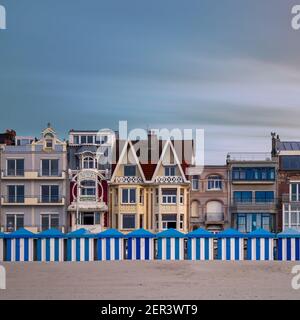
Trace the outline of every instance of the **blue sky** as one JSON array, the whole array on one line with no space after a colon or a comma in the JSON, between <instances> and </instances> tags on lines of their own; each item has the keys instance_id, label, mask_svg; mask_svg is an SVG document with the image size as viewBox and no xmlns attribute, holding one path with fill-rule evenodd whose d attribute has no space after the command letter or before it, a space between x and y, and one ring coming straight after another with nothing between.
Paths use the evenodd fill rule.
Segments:
<instances>
[{"instance_id":1,"label":"blue sky","mask_svg":"<svg viewBox=\"0 0 300 320\"><path fill-rule=\"evenodd\" d=\"M201 0L150 0L75 0L0 0L7 10L7 30L0 32L0 129L13 128L20 134L38 135L47 122L51 122L61 136L66 137L69 129L84 129L117 128L118 120L129 120L129 127L205 128L206 162L215 164L224 162L226 153L230 151L268 151L270 147L270 133L273 129L285 139L300 139L299 121L300 117L300 32L291 29L291 8L298 1L282 0L225 0L221 1Z\"/></svg>"}]
</instances>

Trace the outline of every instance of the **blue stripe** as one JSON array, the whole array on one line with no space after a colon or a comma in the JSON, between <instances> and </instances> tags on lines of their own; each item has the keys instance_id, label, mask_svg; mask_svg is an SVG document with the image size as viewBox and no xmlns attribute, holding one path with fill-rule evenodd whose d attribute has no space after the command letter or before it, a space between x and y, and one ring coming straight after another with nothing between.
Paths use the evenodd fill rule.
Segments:
<instances>
[{"instance_id":1,"label":"blue stripe","mask_svg":"<svg viewBox=\"0 0 300 320\"><path fill-rule=\"evenodd\" d=\"M237 238L235 240L235 260L239 260L240 258L240 253L239 255L240 251L239 253L240 249L239 251L240 247L240 240L241 239Z\"/></svg>"},{"instance_id":2,"label":"blue stripe","mask_svg":"<svg viewBox=\"0 0 300 320\"><path fill-rule=\"evenodd\" d=\"M282 240L280 237L278 240L278 260L282 260L283 259L283 255L282 252L283 254L282 250L283 252Z\"/></svg>"},{"instance_id":3,"label":"blue stripe","mask_svg":"<svg viewBox=\"0 0 300 320\"><path fill-rule=\"evenodd\" d=\"M30 239L26 238L24 240L24 261L29 261L29 240Z\"/></svg>"},{"instance_id":4,"label":"blue stripe","mask_svg":"<svg viewBox=\"0 0 300 320\"><path fill-rule=\"evenodd\" d=\"M209 260L209 239L207 238L205 238L205 260Z\"/></svg>"},{"instance_id":5,"label":"blue stripe","mask_svg":"<svg viewBox=\"0 0 300 320\"><path fill-rule=\"evenodd\" d=\"M200 260L201 258L201 249L200 242L200 238L196 238L196 260Z\"/></svg>"},{"instance_id":6,"label":"blue stripe","mask_svg":"<svg viewBox=\"0 0 300 320\"><path fill-rule=\"evenodd\" d=\"M16 257L16 261L20 261L20 239L15 239L15 245Z\"/></svg>"},{"instance_id":7,"label":"blue stripe","mask_svg":"<svg viewBox=\"0 0 300 320\"><path fill-rule=\"evenodd\" d=\"M296 255L295 253L296 260L300 260L300 240L298 237L296 240Z\"/></svg>"},{"instance_id":8,"label":"blue stripe","mask_svg":"<svg viewBox=\"0 0 300 320\"><path fill-rule=\"evenodd\" d=\"M128 241L128 259L131 260L132 260L132 238L129 238Z\"/></svg>"},{"instance_id":9,"label":"blue stripe","mask_svg":"<svg viewBox=\"0 0 300 320\"><path fill-rule=\"evenodd\" d=\"M162 260L162 240L160 237L158 240L158 259Z\"/></svg>"},{"instance_id":10,"label":"blue stripe","mask_svg":"<svg viewBox=\"0 0 300 320\"><path fill-rule=\"evenodd\" d=\"M188 259L191 260L192 260L192 250L191 248L192 244L192 240L193 239L189 238L187 244L187 251Z\"/></svg>"},{"instance_id":11,"label":"blue stripe","mask_svg":"<svg viewBox=\"0 0 300 320\"><path fill-rule=\"evenodd\" d=\"M171 256L171 250L172 250L171 246L171 242L170 238L167 238L166 241L166 259L169 260L170 260Z\"/></svg>"},{"instance_id":12,"label":"blue stripe","mask_svg":"<svg viewBox=\"0 0 300 320\"><path fill-rule=\"evenodd\" d=\"M67 259L68 261L72 261L72 244L71 239L68 239L67 242Z\"/></svg>"},{"instance_id":13,"label":"blue stripe","mask_svg":"<svg viewBox=\"0 0 300 320\"><path fill-rule=\"evenodd\" d=\"M48 237L46 240L46 261L50 261L50 240Z\"/></svg>"},{"instance_id":14,"label":"blue stripe","mask_svg":"<svg viewBox=\"0 0 300 320\"><path fill-rule=\"evenodd\" d=\"M97 256L98 260L100 260L101 262L102 258L102 239L98 239L97 242Z\"/></svg>"},{"instance_id":15,"label":"blue stripe","mask_svg":"<svg viewBox=\"0 0 300 320\"><path fill-rule=\"evenodd\" d=\"M287 260L290 261L291 259L291 238L287 238L287 244L286 248L287 252Z\"/></svg>"},{"instance_id":16,"label":"blue stripe","mask_svg":"<svg viewBox=\"0 0 300 320\"><path fill-rule=\"evenodd\" d=\"M247 258L248 260L252 260L252 241L251 237L250 240L248 237L247 246Z\"/></svg>"},{"instance_id":17,"label":"blue stripe","mask_svg":"<svg viewBox=\"0 0 300 320\"><path fill-rule=\"evenodd\" d=\"M7 245L6 259L7 261L11 261L12 257L11 256L11 239L7 239L6 245Z\"/></svg>"},{"instance_id":18,"label":"blue stripe","mask_svg":"<svg viewBox=\"0 0 300 320\"><path fill-rule=\"evenodd\" d=\"M76 242L76 261L80 261L80 241L81 239L79 238L75 240Z\"/></svg>"},{"instance_id":19,"label":"blue stripe","mask_svg":"<svg viewBox=\"0 0 300 320\"><path fill-rule=\"evenodd\" d=\"M269 244L269 240L267 237L265 240L265 260L270 260Z\"/></svg>"},{"instance_id":20,"label":"blue stripe","mask_svg":"<svg viewBox=\"0 0 300 320\"><path fill-rule=\"evenodd\" d=\"M90 259L89 254L89 238L86 238L84 244L85 242L85 253L84 251L85 257L85 261L89 261L89 257Z\"/></svg>"},{"instance_id":21,"label":"blue stripe","mask_svg":"<svg viewBox=\"0 0 300 320\"><path fill-rule=\"evenodd\" d=\"M136 259L139 260L141 259L141 248L140 241L141 243L141 238L137 238L135 239L136 243Z\"/></svg>"},{"instance_id":22,"label":"blue stripe","mask_svg":"<svg viewBox=\"0 0 300 320\"><path fill-rule=\"evenodd\" d=\"M229 238L228 238L226 240L226 260L230 260L230 250L231 252L230 247L230 243L231 239Z\"/></svg>"},{"instance_id":23,"label":"blue stripe","mask_svg":"<svg viewBox=\"0 0 300 320\"><path fill-rule=\"evenodd\" d=\"M54 259L55 261L59 261L60 246L59 245L60 239L55 239L54 242L55 242L54 255Z\"/></svg>"},{"instance_id":24,"label":"blue stripe","mask_svg":"<svg viewBox=\"0 0 300 320\"><path fill-rule=\"evenodd\" d=\"M145 238L145 260L150 260L150 240L149 238Z\"/></svg>"},{"instance_id":25,"label":"blue stripe","mask_svg":"<svg viewBox=\"0 0 300 320\"><path fill-rule=\"evenodd\" d=\"M110 249L111 246L110 245L110 238L106 238L106 260L111 260L111 256L110 251L111 247Z\"/></svg>"},{"instance_id":26,"label":"blue stripe","mask_svg":"<svg viewBox=\"0 0 300 320\"><path fill-rule=\"evenodd\" d=\"M255 239L256 243L256 260L260 260L260 239L258 238Z\"/></svg>"},{"instance_id":27,"label":"blue stripe","mask_svg":"<svg viewBox=\"0 0 300 320\"><path fill-rule=\"evenodd\" d=\"M120 240L119 238L115 238L114 240L115 250L115 260L120 260L120 247L119 243L120 245Z\"/></svg>"},{"instance_id":28,"label":"blue stripe","mask_svg":"<svg viewBox=\"0 0 300 320\"><path fill-rule=\"evenodd\" d=\"M180 244L180 240L179 238L175 238L175 259L178 260L180 259L180 250L181 252Z\"/></svg>"},{"instance_id":29,"label":"blue stripe","mask_svg":"<svg viewBox=\"0 0 300 320\"><path fill-rule=\"evenodd\" d=\"M222 239L218 239L218 257L216 257L220 260L222 260Z\"/></svg>"},{"instance_id":30,"label":"blue stripe","mask_svg":"<svg viewBox=\"0 0 300 320\"><path fill-rule=\"evenodd\" d=\"M39 261L43 260L41 258L42 255L41 254L41 241L43 240L39 239L37 241L37 260Z\"/></svg>"}]
</instances>

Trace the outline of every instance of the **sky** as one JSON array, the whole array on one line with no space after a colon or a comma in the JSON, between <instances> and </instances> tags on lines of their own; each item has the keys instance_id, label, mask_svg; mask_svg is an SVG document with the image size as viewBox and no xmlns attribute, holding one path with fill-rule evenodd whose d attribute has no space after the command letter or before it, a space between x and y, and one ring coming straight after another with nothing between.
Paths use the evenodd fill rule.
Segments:
<instances>
[{"instance_id":1,"label":"sky","mask_svg":"<svg viewBox=\"0 0 300 320\"><path fill-rule=\"evenodd\" d=\"M0 4L5 6L7 14L7 30L0 30L0 130L15 129L19 135L38 135L49 121L62 138L66 138L70 129L97 129L106 128L117 129L119 120L127 120L130 128L200 128L205 130L205 163L210 164L224 164L228 152L252 152L269 151L271 146L270 132L275 131L285 140L300 140L300 31L291 29L292 5L300 4L300 0L224 0L220 1L202 0L43 0L0 0Z\"/></svg>"}]
</instances>

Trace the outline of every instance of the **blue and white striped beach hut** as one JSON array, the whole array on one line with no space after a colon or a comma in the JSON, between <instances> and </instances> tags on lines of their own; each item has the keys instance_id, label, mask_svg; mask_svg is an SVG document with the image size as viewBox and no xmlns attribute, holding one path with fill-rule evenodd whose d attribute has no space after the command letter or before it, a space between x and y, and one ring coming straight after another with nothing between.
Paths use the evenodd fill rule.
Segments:
<instances>
[{"instance_id":1,"label":"blue and white striped beach hut","mask_svg":"<svg viewBox=\"0 0 300 320\"><path fill-rule=\"evenodd\" d=\"M3 261L4 259L4 238L3 240L4 236L4 233L1 233L0 231L0 261Z\"/></svg>"},{"instance_id":2,"label":"blue and white striped beach hut","mask_svg":"<svg viewBox=\"0 0 300 320\"><path fill-rule=\"evenodd\" d=\"M10 261L12 262L16 261L25 262L34 261L34 238L36 238L35 234L23 228L9 234L5 234L4 238L6 239L6 261Z\"/></svg>"},{"instance_id":3,"label":"blue and white striped beach hut","mask_svg":"<svg viewBox=\"0 0 300 320\"><path fill-rule=\"evenodd\" d=\"M102 232L97 235L97 260L123 260L124 258L124 236L122 233L115 229L109 229L103 232Z\"/></svg>"},{"instance_id":4,"label":"blue and white striped beach hut","mask_svg":"<svg viewBox=\"0 0 300 320\"><path fill-rule=\"evenodd\" d=\"M60 230L54 229L50 229L37 234L37 261L48 262L53 262L64 261L64 234L59 231Z\"/></svg>"},{"instance_id":5,"label":"blue and white striped beach hut","mask_svg":"<svg viewBox=\"0 0 300 320\"><path fill-rule=\"evenodd\" d=\"M300 232L297 231L293 229L286 229L286 230L282 232L277 235L278 239L278 260L285 261L299 261L300 259Z\"/></svg>"},{"instance_id":6,"label":"blue and white striped beach hut","mask_svg":"<svg viewBox=\"0 0 300 320\"><path fill-rule=\"evenodd\" d=\"M66 235L67 239L67 261L94 261L94 243L95 235L83 228L81 228Z\"/></svg>"},{"instance_id":7,"label":"blue and white striped beach hut","mask_svg":"<svg viewBox=\"0 0 300 320\"><path fill-rule=\"evenodd\" d=\"M158 254L157 259L162 260L183 260L184 258L184 241L185 235L182 233L174 229L168 229L157 234L156 236L158 240L157 239L158 247Z\"/></svg>"},{"instance_id":8,"label":"blue and white striped beach hut","mask_svg":"<svg viewBox=\"0 0 300 320\"><path fill-rule=\"evenodd\" d=\"M234 229L227 229L217 234L218 242L218 259L221 260L244 260L244 249L245 235L242 233Z\"/></svg>"},{"instance_id":9,"label":"blue and white striped beach hut","mask_svg":"<svg viewBox=\"0 0 300 320\"><path fill-rule=\"evenodd\" d=\"M128 234L127 233L128 243L128 248L127 259L130 260L153 260L154 258L154 241L155 235L152 233L144 229L139 229L133 231Z\"/></svg>"},{"instance_id":10,"label":"blue and white striped beach hut","mask_svg":"<svg viewBox=\"0 0 300 320\"><path fill-rule=\"evenodd\" d=\"M248 239L247 246L247 259L250 260L273 260L274 258L274 241L275 235L272 233L263 229L257 229L247 235Z\"/></svg>"},{"instance_id":11,"label":"blue and white striped beach hut","mask_svg":"<svg viewBox=\"0 0 300 320\"><path fill-rule=\"evenodd\" d=\"M188 240L188 259L191 260L213 260L214 258L214 235L210 232L206 230L200 228L198 229L193 231L187 234Z\"/></svg>"}]
</instances>

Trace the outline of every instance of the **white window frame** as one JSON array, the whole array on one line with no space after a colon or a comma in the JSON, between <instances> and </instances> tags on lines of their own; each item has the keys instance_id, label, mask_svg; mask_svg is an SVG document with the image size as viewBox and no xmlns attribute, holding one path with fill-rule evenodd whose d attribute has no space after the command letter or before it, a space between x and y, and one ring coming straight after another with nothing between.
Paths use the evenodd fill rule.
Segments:
<instances>
[{"instance_id":1,"label":"white window frame","mask_svg":"<svg viewBox=\"0 0 300 320\"><path fill-rule=\"evenodd\" d=\"M300 189L300 181L291 181L289 187L289 200L292 202L300 202L300 193L299 195ZM293 193L292 192L292 186L295 185L296 185L296 200L292 200Z\"/></svg>"},{"instance_id":2,"label":"white window frame","mask_svg":"<svg viewBox=\"0 0 300 320\"><path fill-rule=\"evenodd\" d=\"M169 205L176 205L177 203L177 191L176 189L176 194L174 195L164 195L163 193L164 189L162 189L161 192L161 199L162 203L160 204ZM173 201L174 199L173 199L175 196L175 202Z\"/></svg>"},{"instance_id":3,"label":"white window frame","mask_svg":"<svg viewBox=\"0 0 300 320\"><path fill-rule=\"evenodd\" d=\"M12 159L15 163L15 174L10 176L13 176L11 177L15 176L19 176L16 174L17 172L16 160L23 160L24 162L24 173L25 175L25 158L23 157L14 157L12 158L6 158L6 174L8 177L8 161L12 161ZM24 176L24 175L20 175L23 176Z\"/></svg>"},{"instance_id":4,"label":"white window frame","mask_svg":"<svg viewBox=\"0 0 300 320\"><path fill-rule=\"evenodd\" d=\"M26 192L25 184L23 183L10 183L6 185L7 200L8 202L9 196L8 187L13 186L15 187L15 191L16 191L16 187L19 186L23 186L24 188L24 202L25 204ZM18 196L16 192L15 193L15 199L17 199L17 195ZM15 203L17 203L16 201Z\"/></svg>"},{"instance_id":5,"label":"white window frame","mask_svg":"<svg viewBox=\"0 0 300 320\"><path fill-rule=\"evenodd\" d=\"M122 230L131 230L136 228L137 218L137 214L135 213L122 213ZM129 215L134 216L134 227L132 228L125 228L124 225L124 220L123 220L125 215Z\"/></svg>"},{"instance_id":6,"label":"white window frame","mask_svg":"<svg viewBox=\"0 0 300 320\"><path fill-rule=\"evenodd\" d=\"M165 166L164 167L164 176L172 176L170 177L176 176L176 165L167 165ZM170 173L173 173L170 171L174 170L174 174L171 175ZM167 175L167 171L169 171L168 173Z\"/></svg>"},{"instance_id":7,"label":"white window frame","mask_svg":"<svg viewBox=\"0 0 300 320\"><path fill-rule=\"evenodd\" d=\"M22 215L23 217L23 228L25 225L25 216L24 212L6 212L5 215L5 227L7 231L8 229L7 220L7 216L10 215L14 216L14 231L16 231L17 222L16 218L17 220L17 215Z\"/></svg>"},{"instance_id":8,"label":"white window frame","mask_svg":"<svg viewBox=\"0 0 300 320\"><path fill-rule=\"evenodd\" d=\"M47 158L43 158L41 159L40 160L40 175L44 177L58 177L60 176L60 172L59 168L60 160L59 158L50 158L52 159ZM58 161L57 175L52 175L52 172L50 162L52 161ZM45 161L48 160L49 164L49 175L43 175L43 161Z\"/></svg>"},{"instance_id":9,"label":"white window frame","mask_svg":"<svg viewBox=\"0 0 300 320\"><path fill-rule=\"evenodd\" d=\"M45 186L49 187L53 186L57 186L58 188L58 202L60 199L60 189L61 189L59 184L54 183L52 184L41 184L40 187L40 200L42 203L42 196L43 198L42 191L42 187ZM52 195L51 193L51 189L50 187L49 198L50 200Z\"/></svg>"},{"instance_id":10,"label":"white window frame","mask_svg":"<svg viewBox=\"0 0 300 320\"><path fill-rule=\"evenodd\" d=\"M96 158L89 155L90 156L84 156L82 159L82 169L97 169L97 160ZM85 163L88 163L88 167L85 167ZM91 162L93 164L91 168L90 166Z\"/></svg>"},{"instance_id":11,"label":"white window frame","mask_svg":"<svg viewBox=\"0 0 300 320\"><path fill-rule=\"evenodd\" d=\"M42 230L42 217L47 216L48 216L49 220L48 230L49 229L54 227L51 227L51 216L54 215L58 216L58 227L60 227L60 214L57 212L41 212L40 215L40 230Z\"/></svg>"},{"instance_id":12,"label":"white window frame","mask_svg":"<svg viewBox=\"0 0 300 320\"><path fill-rule=\"evenodd\" d=\"M223 190L223 180L221 176L215 175L211 175L207 177L207 191L219 191ZM221 183L221 188L217 187L218 182L219 183ZM213 188L210 188L209 185L211 183L213 183Z\"/></svg>"},{"instance_id":13,"label":"white window frame","mask_svg":"<svg viewBox=\"0 0 300 320\"><path fill-rule=\"evenodd\" d=\"M122 188L121 191L121 203L126 205L130 204L135 205L137 202L137 189L135 188ZM123 190L127 190L128 196L128 202L123 202ZM130 190L134 190L135 192L135 202L131 202L130 195Z\"/></svg>"}]
</instances>

